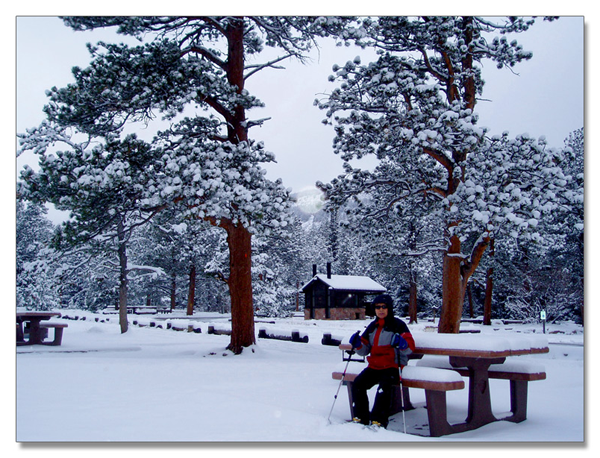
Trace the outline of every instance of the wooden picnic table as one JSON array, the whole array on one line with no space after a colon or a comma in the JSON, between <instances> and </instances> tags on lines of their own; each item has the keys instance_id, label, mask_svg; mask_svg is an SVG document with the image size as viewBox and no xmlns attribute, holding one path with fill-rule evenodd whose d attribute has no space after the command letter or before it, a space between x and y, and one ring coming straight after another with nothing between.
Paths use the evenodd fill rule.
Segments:
<instances>
[{"instance_id":1,"label":"wooden picnic table","mask_svg":"<svg viewBox=\"0 0 600 458\"><path fill-rule=\"evenodd\" d=\"M449 369L456 369L469 379L468 415L464 423L449 424L447 420L445 391L432 391L428 393L427 405L431 434L438 436L472 430L499 420L492 412L489 384L490 374L490 366L494 365L495 370L509 357L549 352L546 340L527 337L492 336L485 334L442 334L425 332L413 333L416 346L412 356L418 358L418 355L435 355L448 357ZM527 380L515 382L516 389L511 388L511 400L515 405L515 415L502 419L517 422L523 420L526 414ZM341 344L340 349L347 351L351 349L350 345ZM404 403L410 405L409 397L407 395ZM498 372L493 372L492 376L499 379ZM530 378L530 380L538 380L542 378ZM518 373L515 378L520 378Z\"/></svg>"},{"instance_id":2,"label":"wooden picnic table","mask_svg":"<svg viewBox=\"0 0 600 458\"><path fill-rule=\"evenodd\" d=\"M45 336L45 332L41 325L42 321L51 319L53 317L58 317L62 315L57 312L30 311L28 312L16 312L17 330L17 345L30 345L43 343ZM29 322L29 340L24 340L23 323ZM19 340L20 336L23 340Z\"/></svg>"},{"instance_id":3,"label":"wooden picnic table","mask_svg":"<svg viewBox=\"0 0 600 458\"><path fill-rule=\"evenodd\" d=\"M414 336L416 344L415 353L426 355L435 355L448 356L450 365L454 368L464 368L468 372L469 386L468 414L464 423L451 425L446 422L444 426L445 434L455 433L472 430L498 420L492 412L489 384L489 370L491 365L503 364L507 357L544 353L549 351L546 340L527 337L514 337L482 335L473 335L426 333L421 333Z\"/></svg>"}]
</instances>

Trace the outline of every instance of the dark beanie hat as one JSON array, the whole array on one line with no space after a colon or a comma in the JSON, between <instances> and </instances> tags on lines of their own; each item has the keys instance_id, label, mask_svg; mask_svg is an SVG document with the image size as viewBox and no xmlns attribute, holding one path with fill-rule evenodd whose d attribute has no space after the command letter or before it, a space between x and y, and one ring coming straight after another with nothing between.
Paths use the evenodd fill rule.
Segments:
<instances>
[{"instance_id":1,"label":"dark beanie hat","mask_svg":"<svg viewBox=\"0 0 600 458\"><path fill-rule=\"evenodd\" d=\"M372 301L373 305L378 304L384 304L386 305L388 310L393 310L393 300L391 296L386 294L381 294L383 295L379 295Z\"/></svg>"}]
</instances>

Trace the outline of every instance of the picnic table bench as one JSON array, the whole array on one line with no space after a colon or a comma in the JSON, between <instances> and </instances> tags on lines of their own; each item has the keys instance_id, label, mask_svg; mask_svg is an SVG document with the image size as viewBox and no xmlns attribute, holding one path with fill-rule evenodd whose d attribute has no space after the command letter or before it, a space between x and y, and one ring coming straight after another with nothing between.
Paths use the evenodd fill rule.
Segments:
<instances>
[{"instance_id":1,"label":"picnic table bench","mask_svg":"<svg viewBox=\"0 0 600 458\"><path fill-rule=\"evenodd\" d=\"M408 392L408 388L425 389L429 425L431 436L437 436L442 435L447 419L446 391L461 390L466 386L460 374L449 370L427 367L407 366L402 369L402 393L398 384L392 396L390 416L399 412L413 409ZM360 363L350 363L345 375L342 370L332 372L332 378L336 380L343 380L343 384L347 386L351 417L354 418L352 390L353 382L365 366Z\"/></svg>"},{"instance_id":2,"label":"picnic table bench","mask_svg":"<svg viewBox=\"0 0 600 458\"><path fill-rule=\"evenodd\" d=\"M56 323L41 323L39 328L48 330L50 329L54 329L54 339L50 342L43 342L43 344L57 346L61 345L62 341L63 332L64 328L68 327L68 325L64 323Z\"/></svg>"},{"instance_id":3,"label":"picnic table bench","mask_svg":"<svg viewBox=\"0 0 600 458\"><path fill-rule=\"evenodd\" d=\"M472 430L498 420L520 422L526 419L527 411L527 393L529 381L542 380L546 377L543 367L515 361L506 362L507 357L548 352L547 342L529 338L509 338L475 334L443 334L419 333L414 335L416 346L414 353L422 355L436 355L437 359L426 356L414 366L406 366L402 372L402 383L405 388L420 388L425 389L430 435L434 437ZM464 388L457 382L457 378L468 377L469 385L468 414L465 422L451 425L447 419L446 392ZM503 418L496 418L492 412L489 385L490 378L506 379L510 381L511 415ZM355 368L346 373L345 381L347 385L351 384L362 368ZM412 407L408 395L402 394L404 404L408 409ZM340 381L342 372L336 371L331 375ZM340 345L340 349L348 351L351 345ZM440 371L449 371L445 377Z\"/></svg>"},{"instance_id":4,"label":"picnic table bench","mask_svg":"<svg viewBox=\"0 0 600 458\"><path fill-rule=\"evenodd\" d=\"M510 386L511 416L504 417L502 420L515 422L520 422L526 420L527 414L528 382L542 380L546 379L545 368L540 364L518 361L510 361L499 364L493 364L489 366L488 373L488 379L495 379L510 380ZM428 367L451 370L455 371L464 377L469 377L469 371L467 368L453 367L450 363L448 357L431 356L422 359L417 362L417 366L422 367Z\"/></svg>"}]
</instances>

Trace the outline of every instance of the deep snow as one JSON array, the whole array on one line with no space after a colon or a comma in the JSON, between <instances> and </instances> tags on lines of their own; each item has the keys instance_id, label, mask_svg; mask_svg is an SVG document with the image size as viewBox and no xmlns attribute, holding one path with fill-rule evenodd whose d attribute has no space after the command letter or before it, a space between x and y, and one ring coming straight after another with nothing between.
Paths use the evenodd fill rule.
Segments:
<instances>
[{"instance_id":1,"label":"deep snow","mask_svg":"<svg viewBox=\"0 0 600 458\"><path fill-rule=\"evenodd\" d=\"M57 319L68 324L61 347L29 346L16 348L16 439L20 442L56 441L199 442L331 442L336 443L378 441L409 442L579 442L584 440L584 364L583 327L570 323L545 326L551 352L547 354L514 357L545 365L548 379L529 384L528 419L522 423L496 422L474 431L436 438L402 434L402 414L394 416L392 430L372 431L347 422L349 415L346 387L341 388L329 424L327 420L339 383L331 378L331 372L341 364L341 352L337 347L321 345L324 332L347 339L353 332L364 328L369 321L306 321L300 317L285 319L257 319L256 329L298 330L309 337L308 344L257 338L257 345L236 356L224 350L229 341L229 336L207 334L208 325L226 329L229 323L227 315L198 313L191 320L184 316L130 316L130 321L193 324L201 333L169 330L131 325L128 333L120 334L116 315L104 315L72 310L62 310L63 316L85 316L86 320ZM500 336L542 334L542 324L496 324L489 326L463 324L462 329L480 329L482 333ZM493 410L500 415L510 411L508 381L491 380ZM463 421L466 415L467 389L448 393L448 411L453 421ZM423 408L405 413L409 429L426 422ZM417 341L433 323L424 321L410 327ZM424 391L412 389L411 400L418 406L424 404ZM108 318L108 323L94 322Z\"/></svg>"}]
</instances>

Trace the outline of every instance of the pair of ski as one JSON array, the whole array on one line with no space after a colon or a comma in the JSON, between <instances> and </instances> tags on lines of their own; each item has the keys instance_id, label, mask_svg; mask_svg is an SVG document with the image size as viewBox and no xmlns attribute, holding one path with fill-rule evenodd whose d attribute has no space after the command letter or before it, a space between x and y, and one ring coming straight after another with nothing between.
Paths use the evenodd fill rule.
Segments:
<instances>
[{"instance_id":1,"label":"pair of ski","mask_svg":"<svg viewBox=\"0 0 600 458\"><path fill-rule=\"evenodd\" d=\"M353 420L349 420L350 423L356 424L362 426L362 429L367 429L376 432L383 428L384 428L380 423L376 422L374 422L368 425L366 425L357 421L354 418Z\"/></svg>"}]
</instances>

